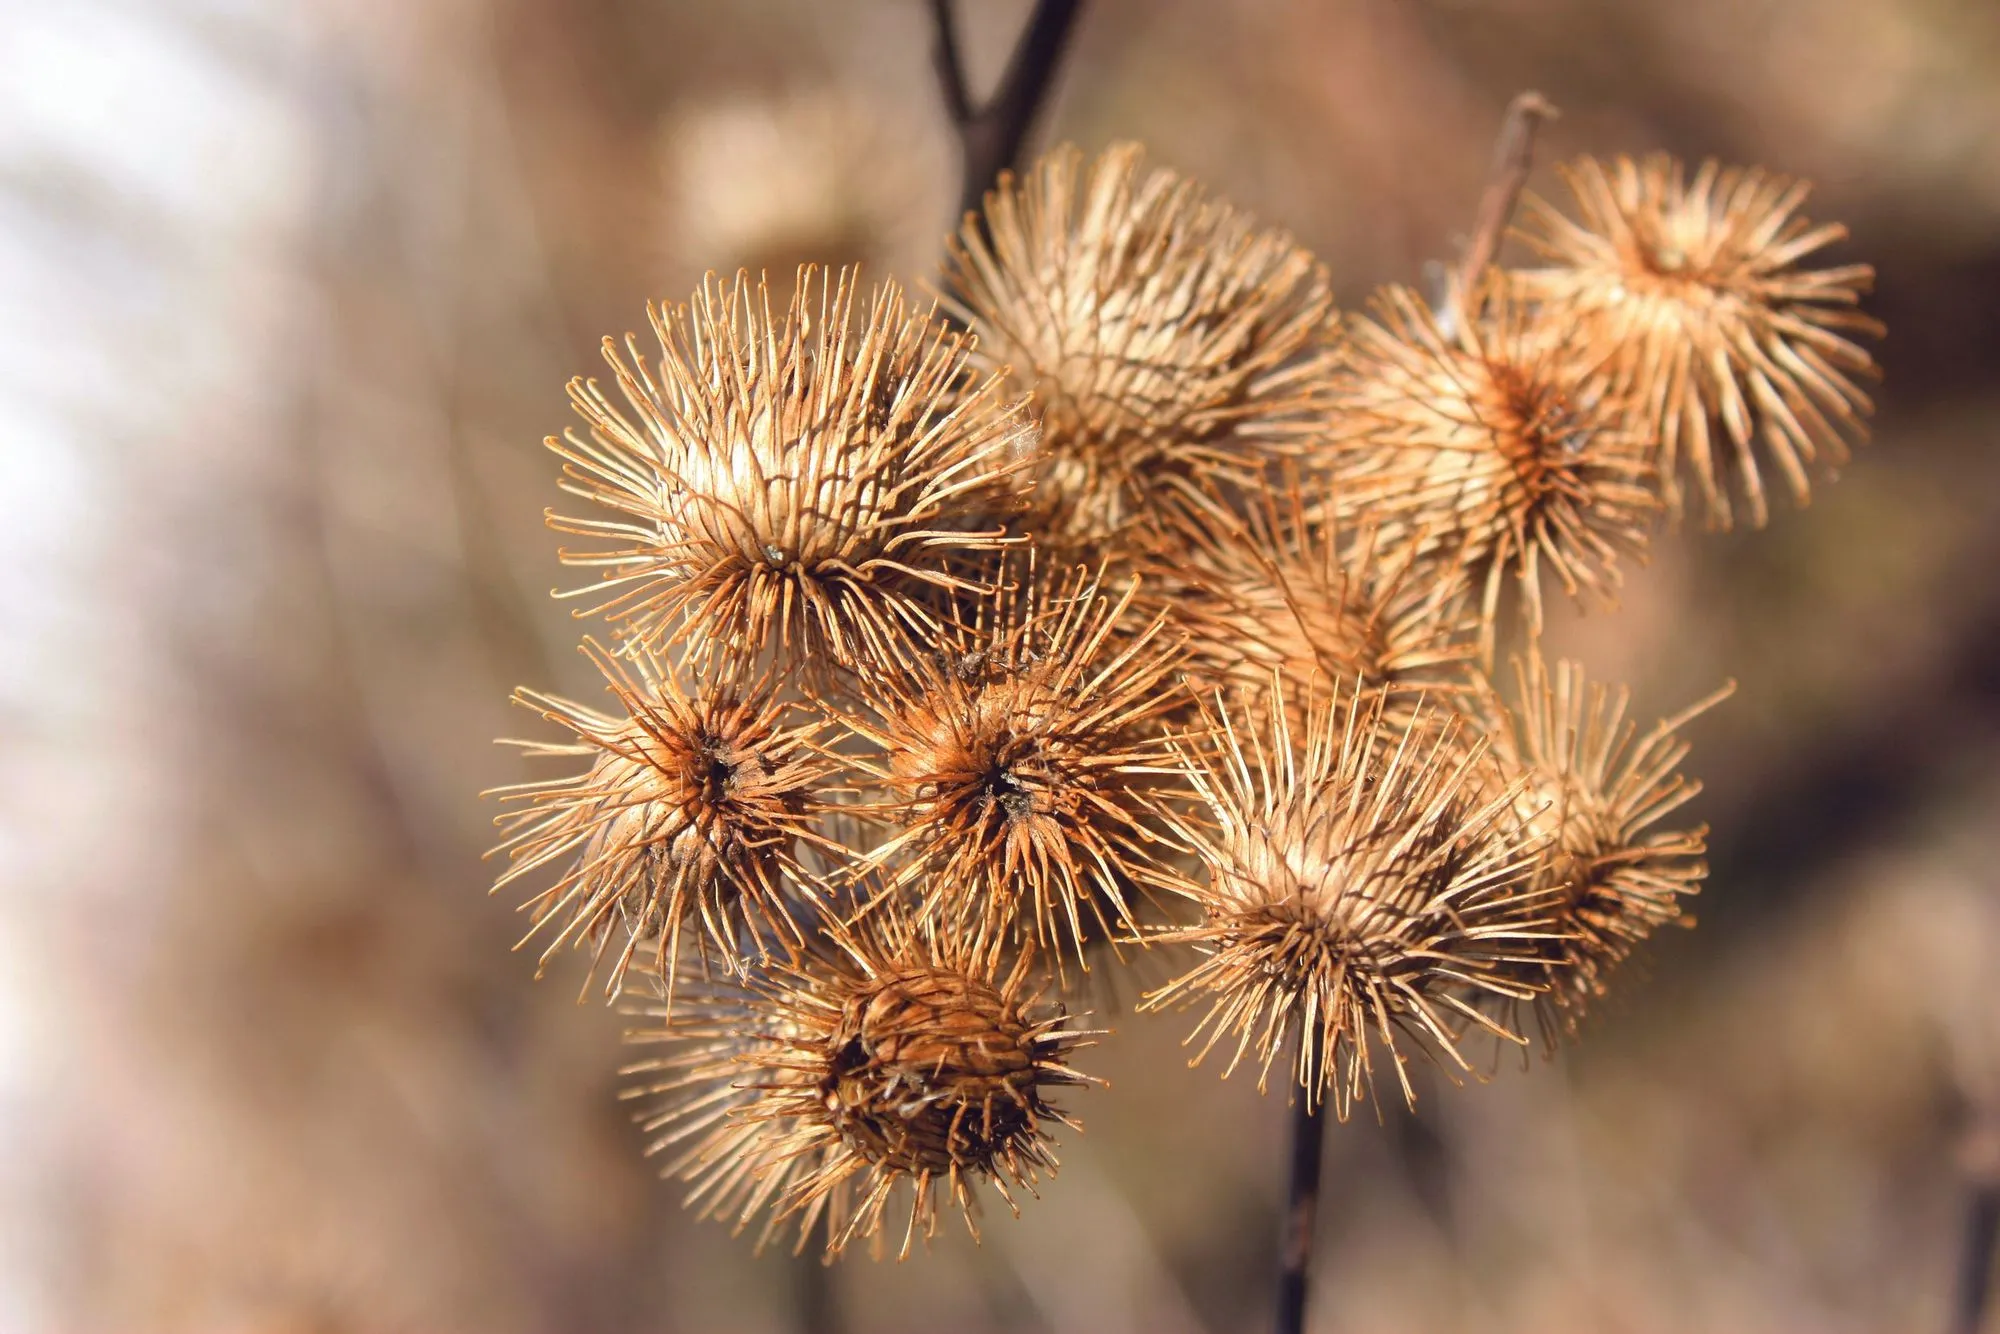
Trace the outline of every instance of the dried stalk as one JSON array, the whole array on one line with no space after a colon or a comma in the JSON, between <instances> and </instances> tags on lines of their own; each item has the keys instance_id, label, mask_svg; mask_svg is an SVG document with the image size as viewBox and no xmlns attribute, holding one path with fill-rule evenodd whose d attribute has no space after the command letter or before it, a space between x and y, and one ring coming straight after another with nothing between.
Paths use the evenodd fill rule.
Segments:
<instances>
[{"instance_id":1,"label":"dried stalk","mask_svg":"<svg viewBox=\"0 0 2000 1334\"><path fill-rule=\"evenodd\" d=\"M1309 1090L1294 1090L1290 1116L1290 1158L1286 1208L1282 1224L1275 1324L1276 1334L1301 1334L1304 1324L1325 1138L1325 1100ZM1318 1043L1316 1035L1304 1034L1302 1040Z\"/></svg>"},{"instance_id":2,"label":"dried stalk","mask_svg":"<svg viewBox=\"0 0 2000 1334\"><path fill-rule=\"evenodd\" d=\"M2000 1243L2000 1184L1990 1184L1977 1189L1969 1206L1966 1219L1965 1240L1954 1312L1953 1334L1979 1334L1992 1293L1993 1260L1996 1243Z\"/></svg>"},{"instance_id":3,"label":"dried stalk","mask_svg":"<svg viewBox=\"0 0 2000 1334\"><path fill-rule=\"evenodd\" d=\"M1985 1327L1993 1295L1996 1248L2000 1248L2000 1125L1991 1120L1975 1125L1962 1152L1970 1193L1966 1208L1949 1334L1979 1334Z\"/></svg>"},{"instance_id":4,"label":"dried stalk","mask_svg":"<svg viewBox=\"0 0 2000 1334\"><path fill-rule=\"evenodd\" d=\"M1441 324L1455 334L1459 305L1475 291L1478 279L1493 262L1532 168L1535 138L1542 122L1559 116L1558 109L1537 91L1529 90L1516 95L1510 102L1496 143L1491 170L1457 274L1456 286L1447 294ZM1478 318L1478 309L1466 311L1467 322Z\"/></svg>"},{"instance_id":5,"label":"dried stalk","mask_svg":"<svg viewBox=\"0 0 2000 1334\"><path fill-rule=\"evenodd\" d=\"M981 106L973 104L963 63L952 0L930 0L934 31L934 59L948 114L960 140L963 158L960 215L979 213L985 195L1003 171L1017 167L1025 139L1046 98L1082 0L1039 0L992 95Z\"/></svg>"}]
</instances>

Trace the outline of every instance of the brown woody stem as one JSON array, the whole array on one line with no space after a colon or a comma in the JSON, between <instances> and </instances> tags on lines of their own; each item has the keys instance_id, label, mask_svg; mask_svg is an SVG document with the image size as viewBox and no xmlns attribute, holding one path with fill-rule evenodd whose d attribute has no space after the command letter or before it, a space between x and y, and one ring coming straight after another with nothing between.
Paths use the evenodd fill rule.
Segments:
<instances>
[{"instance_id":1,"label":"brown woody stem","mask_svg":"<svg viewBox=\"0 0 2000 1334\"><path fill-rule=\"evenodd\" d=\"M1286 1206L1282 1223L1275 1334L1301 1334L1304 1324L1325 1138L1325 1099L1309 1097L1307 1090L1294 1090L1290 1120L1291 1143Z\"/></svg>"},{"instance_id":2,"label":"brown woody stem","mask_svg":"<svg viewBox=\"0 0 2000 1334\"><path fill-rule=\"evenodd\" d=\"M961 215L977 212L1002 171L1016 168L1027 135L1044 102L1081 5L1081 0L1039 0L991 97L982 105L973 105L959 45L953 0L930 0L935 42L934 57L947 112L960 139L962 154Z\"/></svg>"},{"instance_id":3,"label":"brown woody stem","mask_svg":"<svg viewBox=\"0 0 2000 1334\"><path fill-rule=\"evenodd\" d=\"M1976 1182L1967 1210L1951 1329L1952 1334L1977 1334L1984 1327L1985 1317L1992 1293L1996 1246L2000 1246L2000 1181Z\"/></svg>"},{"instance_id":4,"label":"brown woody stem","mask_svg":"<svg viewBox=\"0 0 2000 1334\"><path fill-rule=\"evenodd\" d=\"M1457 288L1450 298L1455 304L1469 301L1480 277L1494 260L1532 168L1535 139L1541 123L1560 114L1541 93L1529 90L1516 95L1509 105L1495 147L1493 163L1459 267ZM1464 310L1465 323L1477 318L1478 309Z\"/></svg>"}]
</instances>

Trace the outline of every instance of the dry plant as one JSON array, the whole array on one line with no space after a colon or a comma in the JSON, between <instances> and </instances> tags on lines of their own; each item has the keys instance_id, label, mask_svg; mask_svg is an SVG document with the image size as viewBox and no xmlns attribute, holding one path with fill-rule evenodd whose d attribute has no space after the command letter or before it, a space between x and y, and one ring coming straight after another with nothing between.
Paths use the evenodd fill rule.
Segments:
<instances>
[{"instance_id":1,"label":"dry plant","mask_svg":"<svg viewBox=\"0 0 2000 1334\"><path fill-rule=\"evenodd\" d=\"M586 645L619 703L614 714L522 691L573 739L527 745L576 771L508 790L511 870L549 947L587 944L640 1019L628 1097L702 1211L836 1254L891 1232L899 1255L990 1186L1011 1208L1050 1173L1087 1031L1060 1006L1093 942L1171 952L1177 974L1143 1008L1202 1007L1189 1043L1279 1078L1296 1111L1279 1329L1302 1322L1325 1104L1342 1119L1386 1085L1413 1101L1412 1059L1475 1075L1468 1040L1571 1036L1620 963L1700 885L1704 830L1673 819L1695 793L1679 728L1715 697L1640 734L1617 691L1541 654L1541 582L1607 599L1692 477L1712 520L1728 521L1727 475L1764 517L1754 439L1804 497L1804 464L1835 461L1865 411L1864 266L1801 267L1839 229L1797 219L1803 190L1752 171L1577 165L1578 222L1534 202L1528 227L1548 266L1524 273L1492 269L1546 103L1519 99L1463 270L1434 305L1398 286L1343 320L1324 268L1291 240L1123 145L1090 160L1068 146L999 181L958 233L942 278L946 309L914 310L895 286L805 271L790 309L773 312L759 278L710 279L686 306L652 310L658 358L606 341L624 408L588 381L570 391L589 433L551 440L569 488L612 516L550 523L609 545L564 556L600 572L582 594L616 646ZM971 110L946 22L939 50L955 120L1019 137L1022 89L1052 65L1046 4L992 109ZM1511 701L1491 680L1501 640L1522 641Z\"/></svg>"}]
</instances>

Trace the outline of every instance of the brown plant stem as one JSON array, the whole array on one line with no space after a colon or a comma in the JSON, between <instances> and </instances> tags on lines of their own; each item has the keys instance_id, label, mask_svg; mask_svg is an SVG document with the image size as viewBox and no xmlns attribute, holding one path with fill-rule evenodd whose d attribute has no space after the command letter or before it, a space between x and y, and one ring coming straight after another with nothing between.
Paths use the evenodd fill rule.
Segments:
<instances>
[{"instance_id":1,"label":"brown plant stem","mask_svg":"<svg viewBox=\"0 0 2000 1334\"><path fill-rule=\"evenodd\" d=\"M1296 1090L1291 1104L1290 1127L1291 1144L1286 1207L1282 1223L1275 1334L1301 1334L1304 1324L1325 1138L1325 1101L1306 1090Z\"/></svg>"},{"instance_id":2,"label":"brown plant stem","mask_svg":"<svg viewBox=\"0 0 2000 1334\"><path fill-rule=\"evenodd\" d=\"M1996 1247L2000 1245L2000 1180L1977 1181L1967 1207L1950 1334L1978 1334L1985 1324L1985 1317L1992 1294Z\"/></svg>"},{"instance_id":3,"label":"brown plant stem","mask_svg":"<svg viewBox=\"0 0 2000 1334\"><path fill-rule=\"evenodd\" d=\"M1532 168L1535 139L1542 122L1559 116L1558 109L1536 90L1519 92L1510 102L1496 142L1490 174L1457 273L1457 287L1448 295L1453 311L1474 292L1478 279L1493 262ZM1478 317L1478 309L1464 311L1466 323Z\"/></svg>"},{"instance_id":4,"label":"brown plant stem","mask_svg":"<svg viewBox=\"0 0 2000 1334\"><path fill-rule=\"evenodd\" d=\"M947 110L963 149L960 215L979 212L985 195L1004 170L1016 168L1027 134L1046 97L1081 5L1081 0L1038 0L993 94L981 105L973 104L960 51L953 0L930 0L934 31L934 59Z\"/></svg>"},{"instance_id":5,"label":"brown plant stem","mask_svg":"<svg viewBox=\"0 0 2000 1334\"><path fill-rule=\"evenodd\" d=\"M833 1285L834 1272L831 1264L819 1256L810 1253L795 1262L799 1272L796 1294L796 1325L801 1334L844 1334L845 1329ZM815 1235L815 1247L823 1248L823 1232Z\"/></svg>"}]
</instances>

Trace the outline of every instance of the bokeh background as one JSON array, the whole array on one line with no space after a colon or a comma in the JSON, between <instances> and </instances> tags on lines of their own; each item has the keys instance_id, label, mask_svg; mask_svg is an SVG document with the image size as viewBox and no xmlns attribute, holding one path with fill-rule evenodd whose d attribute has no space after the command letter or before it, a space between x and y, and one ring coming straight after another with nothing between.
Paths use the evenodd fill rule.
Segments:
<instances>
[{"instance_id":1,"label":"bokeh background","mask_svg":"<svg viewBox=\"0 0 2000 1334\"><path fill-rule=\"evenodd\" d=\"M534 985L510 902L488 898L489 786L521 776L490 738L533 728L504 703L517 682L591 693L541 510L557 496L541 437L565 424L564 380L595 368L598 337L642 326L646 298L683 298L706 270L844 260L921 281L949 224L957 181L918 0L5 0L0 27L0 1328L27 1331L1239 1331L1267 1321L1282 1142L1281 1101L1182 1062L1183 1020L1115 1014L1060 1175L1019 1224L991 1210L983 1248L952 1231L907 1264L852 1259L828 1275L686 1217L615 1100L619 1017L574 1002L574 972ZM1841 256L1877 263L1886 378L1875 441L1839 483L1758 533L1666 535L1615 614L1560 618L1556 638L1658 717L1733 675L1740 693L1692 728L1714 853L1698 931L1663 938L1569 1054L1334 1133L1314 1319L1322 1331L1943 1331L1971 1180L1994 1167L2000 1064L2000 8L1985 0L1089 0L1040 140L1133 138L1319 250L1349 304L1456 251L1508 96L1532 85L1561 105L1533 184L1550 192L1556 157L1655 148L1765 164L1818 182L1810 212L1853 226ZM976 0L963 17L977 77L991 79L1026 5Z\"/></svg>"}]
</instances>

